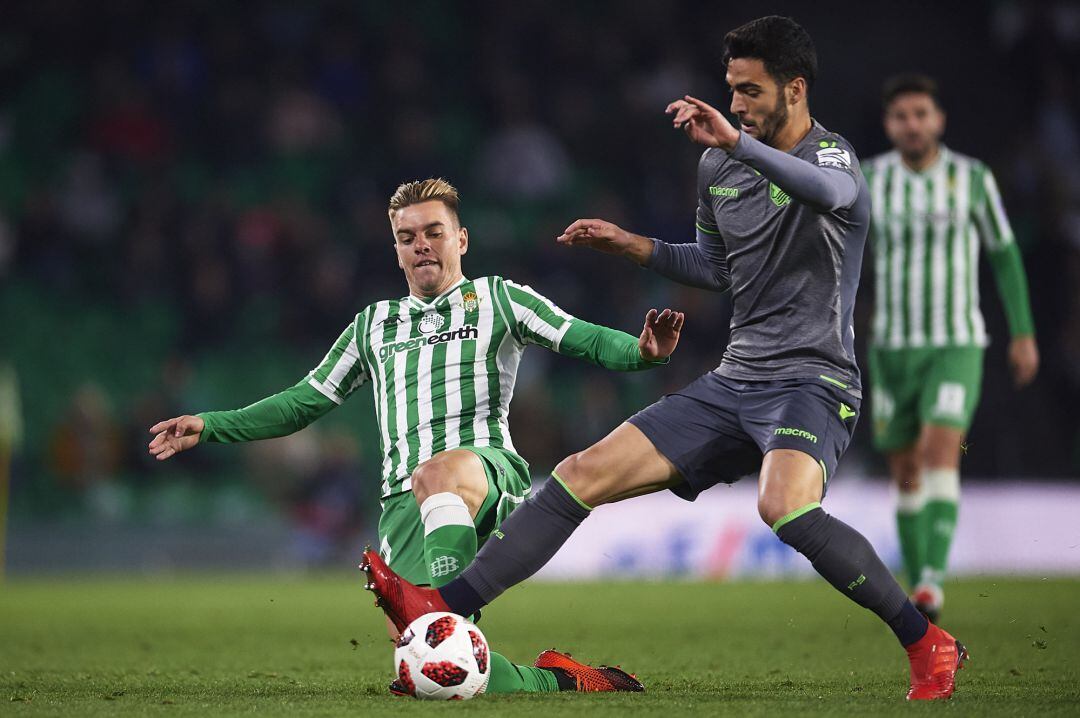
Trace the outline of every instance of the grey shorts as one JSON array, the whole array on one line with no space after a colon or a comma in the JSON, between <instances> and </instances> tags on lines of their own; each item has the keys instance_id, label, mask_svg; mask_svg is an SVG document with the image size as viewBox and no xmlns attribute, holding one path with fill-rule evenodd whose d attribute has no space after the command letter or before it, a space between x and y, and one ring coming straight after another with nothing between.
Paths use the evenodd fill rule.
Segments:
<instances>
[{"instance_id":1,"label":"grey shorts","mask_svg":"<svg viewBox=\"0 0 1080 718\"><path fill-rule=\"evenodd\" d=\"M800 450L814 458L822 467L825 480L832 476L851 438L858 417L859 400L844 390L821 379L805 379L758 382L740 381L709 372L679 391L665 396L629 419L678 470L685 481L671 490L677 495L691 502L703 491L719 483L732 483L744 476L759 471L764 453L779 448Z\"/></svg>"}]
</instances>

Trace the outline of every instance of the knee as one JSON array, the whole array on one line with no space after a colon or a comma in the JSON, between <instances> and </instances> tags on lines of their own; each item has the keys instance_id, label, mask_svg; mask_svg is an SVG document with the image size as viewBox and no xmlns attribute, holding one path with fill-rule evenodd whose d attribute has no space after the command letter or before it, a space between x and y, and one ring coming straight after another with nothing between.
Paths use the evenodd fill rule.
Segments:
<instances>
[{"instance_id":1,"label":"knee","mask_svg":"<svg viewBox=\"0 0 1080 718\"><path fill-rule=\"evenodd\" d=\"M760 518L771 528L779 521L793 512L803 508L816 501L820 501L820 493L813 495L806 492L794 492L787 490L769 490L767 485L764 490L759 492L758 501L758 510Z\"/></svg>"},{"instance_id":2,"label":"knee","mask_svg":"<svg viewBox=\"0 0 1080 718\"><path fill-rule=\"evenodd\" d=\"M791 503L785 497L777 495L772 495L766 491L759 495L757 505L760 518L771 528L782 518L800 507L788 505Z\"/></svg>"},{"instance_id":3,"label":"knee","mask_svg":"<svg viewBox=\"0 0 1080 718\"><path fill-rule=\"evenodd\" d=\"M921 471L918 457L913 452L893 460L891 464L891 472L898 489L902 493L913 493L919 491L921 483L920 478Z\"/></svg>"},{"instance_id":4,"label":"knee","mask_svg":"<svg viewBox=\"0 0 1080 718\"><path fill-rule=\"evenodd\" d=\"M910 471L906 471L896 476L896 482L898 489L901 493L917 493L921 487L921 482L920 473L916 467Z\"/></svg>"},{"instance_id":5,"label":"knee","mask_svg":"<svg viewBox=\"0 0 1080 718\"><path fill-rule=\"evenodd\" d=\"M453 472L449 471L441 462L429 461L419 465L412 473L412 490L417 503L421 504L429 497L435 494L446 492L457 493L457 485Z\"/></svg>"},{"instance_id":6,"label":"knee","mask_svg":"<svg viewBox=\"0 0 1080 718\"><path fill-rule=\"evenodd\" d=\"M589 449L576 453L565 459L557 466L554 472L577 498L589 506L594 507L604 503L611 483L606 475L604 464L599 461L592 450Z\"/></svg>"},{"instance_id":7,"label":"knee","mask_svg":"<svg viewBox=\"0 0 1080 718\"><path fill-rule=\"evenodd\" d=\"M936 441L928 441L920 447L919 458L919 469L922 471L938 469L951 469L959 466L960 445L962 441L958 440L955 445Z\"/></svg>"}]
</instances>

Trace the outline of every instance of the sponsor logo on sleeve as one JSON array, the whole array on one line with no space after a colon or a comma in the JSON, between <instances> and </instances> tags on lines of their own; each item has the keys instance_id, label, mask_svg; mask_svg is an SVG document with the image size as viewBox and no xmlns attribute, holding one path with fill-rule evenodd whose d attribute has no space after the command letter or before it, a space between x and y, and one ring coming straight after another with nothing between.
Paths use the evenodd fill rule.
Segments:
<instances>
[{"instance_id":1,"label":"sponsor logo on sleeve","mask_svg":"<svg viewBox=\"0 0 1080 718\"><path fill-rule=\"evenodd\" d=\"M841 169L851 169L851 156L849 152L841 147L830 146L821 149L816 152L818 166L838 168ZM835 143L830 143L830 145L835 145Z\"/></svg>"}]
</instances>

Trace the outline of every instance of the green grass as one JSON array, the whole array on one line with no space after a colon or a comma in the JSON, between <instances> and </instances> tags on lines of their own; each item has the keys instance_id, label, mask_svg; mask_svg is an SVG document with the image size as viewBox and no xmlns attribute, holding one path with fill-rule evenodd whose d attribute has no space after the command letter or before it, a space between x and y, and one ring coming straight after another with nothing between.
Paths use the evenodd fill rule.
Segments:
<instances>
[{"instance_id":1,"label":"green grass","mask_svg":"<svg viewBox=\"0 0 1080 718\"><path fill-rule=\"evenodd\" d=\"M358 577L325 576L299 578L224 576L149 581L130 579L12 581L0 588L0 715L112 715L431 715L447 711L470 715L580 716L587 715L873 715L1075 715L1080 712L1080 581L975 579L950 585L947 626L968 644L974 656L950 704L910 705L905 702L907 661L885 627L821 583L663 583L533 584L513 590L487 612L481 625L495 648L513 660L528 661L541 649L554 645L596 662L617 662L637 672L649 689L644 695L567 695L485 696L465 704L435 704L392 698L386 692L392 659L381 616L360 589Z\"/></svg>"}]
</instances>

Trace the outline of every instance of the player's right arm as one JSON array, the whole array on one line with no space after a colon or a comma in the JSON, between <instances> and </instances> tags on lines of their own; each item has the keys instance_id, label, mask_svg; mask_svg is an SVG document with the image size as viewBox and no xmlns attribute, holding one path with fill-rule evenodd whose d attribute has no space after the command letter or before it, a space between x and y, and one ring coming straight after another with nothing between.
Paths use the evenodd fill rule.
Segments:
<instances>
[{"instance_id":1,"label":"player's right arm","mask_svg":"<svg viewBox=\"0 0 1080 718\"><path fill-rule=\"evenodd\" d=\"M617 254L672 280L689 286L716 291L724 291L731 286L726 262L726 253L718 230L706 231L699 221L697 228L697 239L695 243L673 244L631 233L612 223L599 219L578 219L557 238L558 242L567 246L583 246L607 253Z\"/></svg>"},{"instance_id":2,"label":"player's right arm","mask_svg":"<svg viewBox=\"0 0 1080 718\"><path fill-rule=\"evenodd\" d=\"M316 369L296 385L241 409L209 412L172 418L155 424L150 430L154 437L149 445L149 453L160 461L204 442L231 443L281 437L301 430L340 404L368 378L367 369L357 341L357 327L363 326L362 313L353 324L346 328Z\"/></svg>"},{"instance_id":3,"label":"player's right arm","mask_svg":"<svg viewBox=\"0 0 1080 718\"><path fill-rule=\"evenodd\" d=\"M1022 388L1034 380L1039 368L1040 359L1035 337L1035 329L1027 280L1022 258L1004 208L997 184L989 168L981 167L975 176L981 185L971 208L1002 302L1011 336L1008 352L1008 360L1017 386Z\"/></svg>"},{"instance_id":4,"label":"player's right arm","mask_svg":"<svg viewBox=\"0 0 1080 718\"><path fill-rule=\"evenodd\" d=\"M666 110L668 114L674 114L673 125L678 128L683 128L692 141L710 147L719 148L729 153L731 157L757 171L798 201L817 212L826 213L850 207L858 197L858 184L855 178L858 168L850 148L833 146L818 153L815 164L769 146L736 129L717 109L694 97L687 95L683 99L672 102Z\"/></svg>"},{"instance_id":5,"label":"player's right arm","mask_svg":"<svg viewBox=\"0 0 1080 718\"><path fill-rule=\"evenodd\" d=\"M612 223L597 219L579 219L566 228L556 241L567 246L583 246L607 253L618 254L671 280L693 287L715 291L725 291L731 286L726 256L726 246L714 218L712 207L707 195L709 183L706 152L702 156L698 171L698 206L695 220L696 242L675 244L631 233Z\"/></svg>"}]
</instances>

